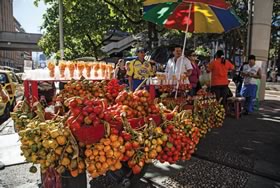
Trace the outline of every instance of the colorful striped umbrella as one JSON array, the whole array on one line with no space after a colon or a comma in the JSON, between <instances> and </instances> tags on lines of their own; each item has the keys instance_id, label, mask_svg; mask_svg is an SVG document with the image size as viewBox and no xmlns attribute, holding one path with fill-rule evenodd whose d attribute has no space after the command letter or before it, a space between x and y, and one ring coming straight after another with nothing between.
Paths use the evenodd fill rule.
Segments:
<instances>
[{"instance_id":1,"label":"colorful striped umbrella","mask_svg":"<svg viewBox=\"0 0 280 188\"><path fill-rule=\"evenodd\" d=\"M146 0L144 3L144 19L151 22L161 25L169 29L176 29L185 31L188 23L188 32L197 33L221 33L226 32L241 26L242 22L239 18L235 13L233 9L231 9L229 4L222 0L157 0Z\"/></svg>"}]
</instances>

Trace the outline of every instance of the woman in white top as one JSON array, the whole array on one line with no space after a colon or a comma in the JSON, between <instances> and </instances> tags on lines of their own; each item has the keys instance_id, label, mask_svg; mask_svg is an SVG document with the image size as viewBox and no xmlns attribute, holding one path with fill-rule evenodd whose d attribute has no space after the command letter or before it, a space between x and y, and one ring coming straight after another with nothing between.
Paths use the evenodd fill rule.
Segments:
<instances>
[{"instance_id":1,"label":"woman in white top","mask_svg":"<svg viewBox=\"0 0 280 188\"><path fill-rule=\"evenodd\" d=\"M241 91L241 95L246 98L245 99L244 110L244 115L246 115L254 111L253 105L253 101L256 97L257 89L257 79L260 79L261 77L261 69L255 63L256 58L255 57L254 55L250 55L248 59L249 63L245 65L244 64L243 70L241 74L244 78L243 85Z\"/></svg>"}]
</instances>

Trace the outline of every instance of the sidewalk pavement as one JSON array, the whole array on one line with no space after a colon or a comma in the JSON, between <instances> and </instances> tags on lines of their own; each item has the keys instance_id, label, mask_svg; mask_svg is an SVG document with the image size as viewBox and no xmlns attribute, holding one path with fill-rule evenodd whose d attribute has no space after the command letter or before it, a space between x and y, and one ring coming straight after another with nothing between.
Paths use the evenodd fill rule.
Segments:
<instances>
[{"instance_id":1,"label":"sidewalk pavement","mask_svg":"<svg viewBox=\"0 0 280 188\"><path fill-rule=\"evenodd\" d=\"M280 101L265 101L261 103L260 110L252 115L244 116L239 120L231 118L226 118L225 122L223 127L214 129L203 138L200 142L194 156L191 160L174 166L155 164L146 176L157 182L165 187L234 187L261 188L280 187Z\"/></svg>"}]
</instances>

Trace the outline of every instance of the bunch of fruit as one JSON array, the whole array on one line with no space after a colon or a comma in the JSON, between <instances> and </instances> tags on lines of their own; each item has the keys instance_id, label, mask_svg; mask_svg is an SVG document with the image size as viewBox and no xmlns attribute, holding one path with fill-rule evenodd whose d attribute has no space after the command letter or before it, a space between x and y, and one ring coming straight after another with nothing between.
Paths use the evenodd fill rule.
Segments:
<instances>
[{"instance_id":1,"label":"bunch of fruit","mask_svg":"<svg viewBox=\"0 0 280 188\"><path fill-rule=\"evenodd\" d=\"M225 116L225 111L222 105L220 105L213 95L209 95L207 96L203 96L203 99L197 99L195 102L195 109L193 113L193 120L196 125L200 130L201 136L203 136L209 131L213 128L222 126Z\"/></svg>"},{"instance_id":2,"label":"bunch of fruit","mask_svg":"<svg viewBox=\"0 0 280 188\"><path fill-rule=\"evenodd\" d=\"M106 108L107 110L107 103L106 99L92 99L75 97L68 100L66 104L70 111L70 115L67 120L67 124L71 130L78 140L86 144L91 144L97 142L104 136L105 132L104 124L100 121L104 118L104 112Z\"/></svg>"},{"instance_id":3,"label":"bunch of fruit","mask_svg":"<svg viewBox=\"0 0 280 188\"><path fill-rule=\"evenodd\" d=\"M183 92L185 92L191 90L191 88L192 88L190 84L179 84L178 91Z\"/></svg>"},{"instance_id":4,"label":"bunch of fruit","mask_svg":"<svg viewBox=\"0 0 280 188\"><path fill-rule=\"evenodd\" d=\"M223 124L225 117L225 110L223 106L219 104L215 104L217 105L213 106L215 114L214 115L214 124L215 126L213 127L221 127Z\"/></svg>"},{"instance_id":5,"label":"bunch of fruit","mask_svg":"<svg viewBox=\"0 0 280 188\"><path fill-rule=\"evenodd\" d=\"M56 100L62 102L62 103L69 98L76 96L79 96L83 98L83 97L87 97L92 96L91 92L87 89L92 85L91 81L85 80L75 80L73 79L64 85L64 89L60 91L60 93L56 96Z\"/></svg>"},{"instance_id":6,"label":"bunch of fruit","mask_svg":"<svg viewBox=\"0 0 280 188\"><path fill-rule=\"evenodd\" d=\"M124 138L125 142L124 147L125 145L125 154L121 161L125 161L132 170L133 174L137 174L140 173L145 163L149 163L157 157L158 153L162 151L163 142L167 140L167 135L163 133L161 127L157 127L154 121L152 120L144 125L141 129L137 130L132 129L128 121L124 120L124 129L120 135Z\"/></svg>"},{"instance_id":7,"label":"bunch of fruit","mask_svg":"<svg viewBox=\"0 0 280 188\"><path fill-rule=\"evenodd\" d=\"M165 132L168 136L168 140L167 141L163 143L163 149L156 158L161 162L168 162L171 164L173 164L180 160L188 160L191 158L191 154L194 153L195 147L198 142L197 137L195 139L197 140L193 141L191 136L188 137L186 133L183 130L176 128L176 126L172 124L168 124L164 129L164 134Z\"/></svg>"},{"instance_id":8,"label":"bunch of fruit","mask_svg":"<svg viewBox=\"0 0 280 188\"><path fill-rule=\"evenodd\" d=\"M174 85L159 85L159 91L162 93L171 93L174 89Z\"/></svg>"},{"instance_id":9,"label":"bunch of fruit","mask_svg":"<svg viewBox=\"0 0 280 188\"><path fill-rule=\"evenodd\" d=\"M122 137L115 134L111 134L108 138L102 138L98 143L91 145L86 145L86 149L84 153L86 157L85 161L86 163L88 173L89 172L90 176L94 178L104 174L109 170L114 171L120 169L122 166L121 159L123 158L125 151L124 141Z\"/></svg>"},{"instance_id":10,"label":"bunch of fruit","mask_svg":"<svg viewBox=\"0 0 280 188\"><path fill-rule=\"evenodd\" d=\"M64 127L61 121L57 122L53 121L40 122L31 120L31 122L27 125L26 129L19 132L22 153L28 162L31 162L35 164L40 164L41 170L43 174L49 167L55 168L58 173L63 173L66 169L70 171L71 175L75 177L76 176L84 171L85 165L83 161L79 156L79 151L78 146L69 129L65 128ZM35 167L32 165L32 172L36 171Z\"/></svg>"},{"instance_id":11,"label":"bunch of fruit","mask_svg":"<svg viewBox=\"0 0 280 188\"><path fill-rule=\"evenodd\" d=\"M15 107L13 111L13 112L10 113L12 119L13 119L16 132L17 132L24 129L30 121L30 119L32 119L34 115L34 113L32 113L31 109L27 103L26 101L19 101Z\"/></svg>"},{"instance_id":12,"label":"bunch of fruit","mask_svg":"<svg viewBox=\"0 0 280 188\"><path fill-rule=\"evenodd\" d=\"M120 92L124 90L125 86L126 85L120 85L118 80L117 79L113 79L111 80L107 83L105 87L106 93L106 97L110 102L114 102L114 101Z\"/></svg>"},{"instance_id":13,"label":"bunch of fruit","mask_svg":"<svg viewBox=\"0 0 280 188\"><path fill-rule=\"evenodd\" d=\"M63 90L57 95L56 100L62 102L62 103L69 98L78 96L82 98L105 98L109 101L107 102L113 103L119 92L123 91L125 87L124 85L120 85L116 79L113 79L109 81L104 80L100 81L93 81L85 80L82 76L81 80L72 80L70 81L65 85Z\"/></svg>"},{"instance_id":14,"label":"bunch of fruit","mask_svg":"<svg viewBox=\"0 0 280 188\"><path fill-rule=\"evenodd\" d=\"M119 117L121 113L125 113L128 119L133 118L138 118L145 117L151 114L159 114L159 109L151 98L149 92L146 90L139 90L135 92L130 92L124 91L120 92L115 101L117 105L112 106L111 110L113 115L117 114Z\"/></svg>"},{"instance_id":15,"label":"bunch of fruit","mask_svg":"<svg viewBox=\"0 0 280 188\"><path fill-rule=\"evenodd\" d=\"M17 132L21 130L24 130L26 127L31 121L31 120L36 121L34 120L43 121L52 119L56 116L55 115L49 112L45 112L43 107L40 102L36 102L31 106L30 107L26 100L22 100L24 101L18 101L12 112L10 113L15 125L15 131Z\"/></svg>"}]
</instances>

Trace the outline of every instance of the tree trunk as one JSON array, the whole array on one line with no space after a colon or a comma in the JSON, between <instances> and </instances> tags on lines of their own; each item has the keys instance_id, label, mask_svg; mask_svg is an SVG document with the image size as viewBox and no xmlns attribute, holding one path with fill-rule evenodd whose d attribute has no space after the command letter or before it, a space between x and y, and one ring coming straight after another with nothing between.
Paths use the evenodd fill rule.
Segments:
<instances>
[{"instance_id":1,"label":"tree trunk","mask_svg":"<svg viewBox=\"0 0 280 188\"><path fill-rule=\"evenodd\" d=\"M278 73L280 70L280 43L278 43L278 57L276 63L277 69L278 67Z\"/></svg>"}]
</instances>

